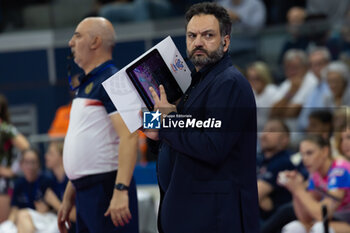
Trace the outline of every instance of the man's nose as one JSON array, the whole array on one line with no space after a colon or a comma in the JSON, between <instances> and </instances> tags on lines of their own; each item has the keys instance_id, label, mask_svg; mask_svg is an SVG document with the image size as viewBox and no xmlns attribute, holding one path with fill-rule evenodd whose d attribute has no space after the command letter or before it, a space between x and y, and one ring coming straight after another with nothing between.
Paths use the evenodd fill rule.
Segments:
<instances>
[{"instance_id":1,"label":"man's nose","mask_svg":"<svg viewBox=\"0 0 350 233\"><path fill-rule=\"evenodd\" d=\"M73 37L71 40L70 38L69 44L68 42L69 47L72 47L74 43Z\"/></svg>"},{"instance_id":2,"label":"man's nose","mask_svg":"<svg viewBox=\"0 0 350 233\"><path fill-rule=\"evenodd\" d=\"M194 42L194 46L197 47L202 47L203 45L202 37L199 35L195 38Z\"/></svg>"}]
</instances>

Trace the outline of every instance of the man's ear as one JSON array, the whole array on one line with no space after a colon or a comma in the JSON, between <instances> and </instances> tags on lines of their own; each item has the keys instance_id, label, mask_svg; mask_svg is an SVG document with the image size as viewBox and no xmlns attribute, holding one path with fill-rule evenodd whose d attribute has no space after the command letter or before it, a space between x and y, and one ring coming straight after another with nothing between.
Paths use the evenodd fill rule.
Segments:
<instances>
[{"instance_id":1,"label":"man's ear","mask_svg":"<svg viewBox=\"0 0 350 233\"><path fill-rule=\"evenodd\" d=\"M230 42L230 36L229 35L225 35L223 39L223 46L224 52L227 52L229 48Z\"/></svg>"},{"instance_id":2,"label":"man's ear","mask_svg":"<svg viewBox=\"0 0 350 233\"><path fill-rule=\"evenodd\" d=\"M102 38L100 36L96 36L92 41L90 47L93 51L94 50L100 47L102 43Z\"/></svg>"}]
</instances>

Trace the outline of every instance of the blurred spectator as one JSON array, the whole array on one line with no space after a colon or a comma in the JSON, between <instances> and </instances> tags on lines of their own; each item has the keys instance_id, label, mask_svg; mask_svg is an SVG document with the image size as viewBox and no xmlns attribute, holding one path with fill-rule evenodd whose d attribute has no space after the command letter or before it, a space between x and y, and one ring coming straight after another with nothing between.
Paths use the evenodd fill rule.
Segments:
<instances>
[{"instance_id":1,"label":"blurred spectator","mask_svg":"<svg viewBox=\"0 0 350 233\"><path fill-rule=\"evenodd\" d=\"M46 191L45 196L45 200L50 206L53 210L56 215L59 210L68 181L68 178L65 173L63 165L63 148L64 144L63 139L58 139L60 140L55 140L50 143L45 156L45 164L48 171L48 176L51 180L50 188ZM76 210L74 206L69 218L71 222L75 223L76 219ZM75 232L75 227L71 227L69 232Z\"/></svg>"},{"instance_id":2,"label":"blurred spectator","mask_svg":"<svg viewBox=\"0 0 350 233\"><path fill-rule=\"evenodd\" d=\"M287 25L287 29L289 36L282 48L279 57L279 63L281 63L285 52L290 49L294 48L295 49L307 50L316 46L320 46L331 47L329 41L329 36L331 33L331 26L327 20L325 15L312 15L308 14L305 8L299 7L292 7L287 14L288 23Z\"/></svg>"},{"instance_id":3,"label":"blurred spectator","mask_svg":"<svg viewBox=\"0 0 350 233\"><path fill-rule=\"evenodd\" d=\"M217 0L218 4L226 8L229 14L232 21L232 31L234 34L231 38L230 49L229 51L233 60L233 63L238 66L244 68L248 64L256 60L258 55L256 54L257 48L257 36L259 31L264 27L266 18L266 11L265 6L261 0Z\"/></svg>"},{"instance_id":4,"label":"blurred spectator","mask_svg":"<svg viewBox=\"0 0 350 233\"><path fill-rule=\"evenodd\" d=\"M297 171L286 171L279 174L279 183L288 189L291 193L293 197L293 201L294 209L299 221L294 221L286 225L282 230L284 233L311 232L324 232L323 216L321 207L326 206L328 212L327 216L330 220L328 232L332 233L337 232L350 232L349 220L350 202L350 163L342 159L332 159L328 141L319 136L314 135L308 137L301 142L300 147L300 152L302 155L303 163L310 173L307 190L306 191L303 178Z\"/></svg>"},{"instance_id":5,"label":"blurred spectator","mask_svg":"<svg viewBox=\"0 0 350 233\"><path fill-rule=\"evenodd\" d=\"M38 209L34 210L23 209L19 212L18 217L18 222L19 228L24 227L27 231L25 232L34 232L38 233L43 232L58 232L56 227L57 219L56 214L60 207L63 196L68 180L63 167L63 160L62 156L63 152L63 139L53 141L49 144L48 149L45 155L45 165L48 170L45 174L50 180L49 185L45 191L43 199L46 204L50 207L50 214L47 216L43 216ZM70 219L71 221L75 222L76 216L75 210L71 212ZM73 228L70 229L74 232ZM56 215L52 215L52 213Z\"/></svg>"},{"instance_id":6,"label":"blurred spectator","mask_svg":"<svg viewBox=\"0 0 350 233\"><path fill-rule=\"evenodd\" d=\"M309 90L310 94L304 103L303 108L300 114L298 122L298 126L299 130L304 131L308 124L308 117L312 111L317 110L317 108L324 108L324 101L325 96L330 96L330 91L327 83L322 77L321 72L329 63L331 59L331 56L328 49L325 47L315 47L309 54L309 64L310 68L308 74L315 77L317 81L317 85L311 90Z\"/></svg>"},{"instance_id":7,"label":"blurred spectator","mask_svg":"<svg viewBox=\"0 0 350 233\"><path fill-rule=\"evenodd\" d=\"M56 215L50 211L49 201L46 197L46 193L52 184L50 179L47 176L40 172L40 162L38 153L32 149L28 149L22 153L22 157L20 163L22 171L24 175L16 180L13 197L11 203L13 207L12 210L16 217L16 224L18 229L18 233L32 233L37 232L54 233L58 232L57 219Z\"/></svg>"},{"instance_id":8,"label":"blurred spectator","mask_svg":"<svg viewBox=\"0 0 350 233\"><path fill-rule=\"evenodd\" d=\"M65 173L63 165L63 144L64 146L63 139L62 140L57 140L50 142L47 151L45 155L45 163L46 167L48 170L49 177L52 178L53 182L51 186L52 190L59 199L62 200L65 189L68 182L68 179ZM53 206L56 211L59 209L54 206Z\"/></svg>"},{"instance_id":9,"label":"blurred spectator","mask_svg":"<svg viewBox=\"0 0 350 233\"><path fill-rule=\"evenodd\" d=\"M299 135L302 139L306 136L310 136L315 135L319 136L330 142L330 146L331 152L334 157L336 157L340 154L337 151L336 144L333 140L332 136L333 130L333 113L326 109L317 109L319 110L312 111L308 117L309 124L306 128L306 134L303 133ZM302 155L298 152L291 156L292 161L295 166L299 166L299 171L306 177L307 172L304 167L301 163L302 159ZM299 146L299 142L298 144L297 146Z\"/></svg>"},{"instance_id":10,"label":"blurred spectator","mask_svg":"<svg viewBox=\"0 0 350 233\"><path fill-rule=\"evenodd\" d=\"M290 9L287 14L287 18L289 26L293 27L294 26L299 26L303 24L305 22L306 18L306 13L304 9L300 7L294 7Z\"/></svg>"},{"instance_id":11,"label":"blurred spectator","mask_svg":"<svg viewBox=\"0 0 350 233\"><path fill-rule=\"evenodd\" d=\"M279 62L281 64L284 53L289 49L293 48L305 50L311 46L325 46L330 49L333 59L337 59L339 52L339 42L343 42L337 38L329 39L332 29L338 29L347 13L348 12L350 0L339 0L335 1L321 0L308 0L306 3L306 7L293 7L287 12L288 26L288 30L290 37L285 43L281 51L279 58ZM340 46L346 48L346 43Z\"/></svg>"},{"instance_id":12,"label":"blurred spectator","mask_svg":"<svg viewBox=\"0 0 350 233\"><path fill-rule=\"evenodd\" d=\"M350 107L348 106L340 106L342 107L336 109L334 112L333 124L334 132L334 143L335 147L337 150L337 154L339 154L345 157L350 161L349 141L350 125Z\"/></svg>"},{"instance_id":13,"label":"blurred spectator","mask_svg":"<svg viewBox=\"0 0 350 233\"><path fill-rule=\"evenodd\" d=\"M333 118L332 114L329 110L325 110L319 109L321 110L316 110L311 112L309 116L309 123L307 127L307 134L311 135L312 134L316 134L322 137L327 140L329 140L331 136L332 132L332 118Z\"/></svg>"},{"instance_id":14,"label":"blurred spectator","mask_svg":"<svg viewBox=\"0 0 350 233\"><path fill-rule=\"evenodd\" d=\"M330 146L331 152L334 157L336 157L340 154L337 151L337 147L335 142L333 142L332 133L333 135L333 115L331 111L327 109L318 109L316 110L311 112L309 116L308 117L308 125L307 125L305 133L302 133L301 136L303 139L305 136L310 136L315 135L319 136L330 142ZM302 157L300 153L298 152L292 155L292 160L294 164L298 164L302 162ZM305 168L301 168L300 170L304 175L308 172L302 170Z\"/></svg>"},{"instance_id":15,"label":"blurred spectator","mask_svg":"<svg viewBox=\"0 0 350 233\"><path fill-rule=\"evenodd\" d=\"M339 107L343 105L350 105L350 74L348 66L342 62L337 61L331 63L326 67L325 74L328 85L331 91L331 95L324 98L324 103L325 107L329 107L333 108L335 107Z\"/></svg>"},{"instance_id":16,"label":"blurred spectator","mask_svg":"<svg viewBox=\"0 0 350 233\"><path fill-rule=\"evenodd\" d=\"M340 22L341 22L350 6L350 1L348 0L331 0L333 1L325 0L307 0L306 3L306 10L308 15L326 15L328 20L330 21L331 25L334 25Z\"/></svg>"},{"instance_id":17,"label":"blurred spectator","mask_svg":"<svg viewBox=\"0 0 350 233\"><path fill-rule=\"evenodd\" d=\"M269 111L272 104L273 97L276 92L276 86L272 82L273 79L269 69L266 63L262 62L255 62L247 67L246 76L252 87L254 94L256 102L257 110L257 126L258 132L261 132L264 126L269 115Z\"/></svg>"},{"instance_id":18,"label":"blurred spectator","mask_svg":"<svg viewBox=\"0 0 350 233\"><path fill-rule=\"evenodd\" d=\"M267 14L267 23L268 25L275 24L284 24L288 21L286 21L286 16L289 9L296 6L301 7L305 7L306 3L305 2L307 1L303 0L290 0L286 1L276 0L264 0L265 6L266 4Z\"/></svg>"},{"instance_id":19,"label":"blurred spectator","mask_svg":"<svg viewBox=\"0 0 350 233\"><path fill-rule=\"evenodd\" d=\"M295 132L297 129L297 118L310 92L317 84L317 78L307 75L308 65L308 61L305 52L301 50L292 49L288 50L284 57L284 68L286 79L278 88L277 92L274 98L274 103L271 110L271 116L288 120L286 122L290 129Z\"/></svg>"},{"instance_id":20,"label":"blurred spectator","mask_svg":"<svg viewBox=\"0 0 350 233\"><path fill-rule=\"evenodd\" d=\"M334 60L338 59L343 61L347 64L350 65L350 10L349 8L345 16L339 29L340 30L334 30L334 31L333 35L331 35L327 43L327 45L330 49L330 51Z\"/></svg>"},{"instance_id":21,"label":"blurred spectator","mask_svg":"<svg viewBox=\"0 0 350 233\"><path fill-rule=\"evenodd\" d=\"M258 191L260 211L262 220L265 220L279 208L283 204L291 201L291 196L287 190L276 183L277 176L280 171L287 170L293 170L295 167L290 160L291 152L287 150L289 143L289 129L282 120L272 119L266 122L264 129L260 137L261 147L262 153L258 155L257 160Z\"/></svg>"},{"instance_id":22,"label":"blurred spectator","mask_svg":"<svg viewBox=\"0 0 350 233\"><path fill-rule=\"evenodd\" d=\"M263 28L265 23L266 13L265 5L259 0L217 0L217 3L225 8L228 12L233 24L233 28L240 32L246 32L246 30L259 30Z\"/></svg>"},{"instance_id":23,"label":"blurred spectator","mask_svg":"<svg viewBox=\"0 0 350 233\"><path fill-rule=\"evenodd\" d=\"M318 80L320 83L322 80L321 73L324 68L328 65L331 60L331 55L327 47L315 47L311 49L309 53L309 57L310 71Z\"/></svg>"},{"instance_id":24,"label":"blurred spectator","mask_svg":"<svg viewBox=\"0 0 350 233\"><path fill-rule=\"evenodd\" d=\"M287 28L288 36L287 40L283 45L278 60L280 65L282 63L286 52L291 49L298 49L306 51L306 48L307 50L309 44L309 40L306 35L302 32L302 28L305 23L306 19L306 13L304 9L305 8L297 7L293 7L288 11L287 16Z\"/></svg>"},{"instance_id":25,"label":"blurred spectator","mask_svg":"<svg viewBox=\"0 0 350 233\"><path fill-rule=\"evenodd\" d=\"M133 22L139 22L144 21L150 19L147 2L146 0L116 0L105 4L103 4L98 11L98 15L108 19L114 24L118 23Z\"/></svg>"},{"instance_id":26,"label":"blurred spectator","mask_svg":"<svg viewBox=\"0 0 350 233\"><path fill-rule=\"evenodd\" d=\"M337 145L335 137L333 135L333 115L331 111L326 109L318 109L320 110L315 110L309 114L309 123L307 127L306 131L308 135L318 135L322 137L330 142L330 147L332 156L335 158L339 157L340 155Z\"/></svg>"},{"instance_id":27,"label":"blurred spectator","mask_svg":"<svg viewBox=\"0 0 350 233\"><path fill-rule=\"evenodd\" d=\"M350 107L348 106L340 106L340 107L335 109L334 113L333 122L333 126L334 132L340 132L350 125Z\"/></svg>"},{"instance_id":28,"label":"blurred spectator","mask_svg":"<svg viewBox=\"0 0 350 233\"><path fill-rule=\"evenodd\" d=\"M350 161L350 126L346 127L343 132L341 132L340 148L340 152L346 159Z\"/></svg>"},{"instance_id":29,"label":"blurred spectator","mask_svg":"<svg viewBox=\"0 0 350 233\"><path fill-rule=\"evenodd\" d=\"M10 199L12 195L13 189L13 179L16 173L19 171L18 166L18 159L15 155L14 151L14 147L21 151L29 148L29 143L25 137L21 134L19 132L16 127L11 124L8 110L8 106L6 98L0 94L0 223L4 222L8 218L10 211Z\"/></svg>"}]
</instances>

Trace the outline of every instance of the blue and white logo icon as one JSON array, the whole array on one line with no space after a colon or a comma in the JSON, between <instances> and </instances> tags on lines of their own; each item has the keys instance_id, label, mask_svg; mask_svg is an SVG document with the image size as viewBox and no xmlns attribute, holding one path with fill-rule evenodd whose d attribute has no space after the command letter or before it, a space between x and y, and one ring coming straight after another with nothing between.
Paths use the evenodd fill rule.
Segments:
<instances>
[{"instance_id":1,"label":"blue and white logo icon","mask_svg":"<svg viewBox=\"0 0 350 233\"><path fill-rule=\"evenodd\" d=\"M146 129L160 129L161 123L161 114L158 109L156 112L144 112L143 115L143 128Z\"/></svg>"}]
</instances>

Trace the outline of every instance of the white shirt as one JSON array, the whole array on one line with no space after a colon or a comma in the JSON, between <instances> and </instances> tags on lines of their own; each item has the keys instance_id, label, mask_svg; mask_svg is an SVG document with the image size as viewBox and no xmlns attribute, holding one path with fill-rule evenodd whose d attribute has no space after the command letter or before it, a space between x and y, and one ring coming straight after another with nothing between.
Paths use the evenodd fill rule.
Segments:
<instances>
[{"instance_id":1,"label":"white shirt","mask_svg":"<svg viewBox=\"0 0 350 233\"><path fill-rule=\"evenodd\" d=\"M304 77L303 81L298 90L295 94L290 101L290 103L294 104L298 104L302 106L303 106L307 99L313 89L317 86L318 82L317 78L310 72L308 72ZM273 102L275 103L281 100L287 93L290 89L291 87L291 81L287 79L279 86ZM297 123L297 119L299 118L290 118L286 120L286 123L291 131L296 131L298 130Z\"/></svg>"},{"instance_id":2,"label":"white shirt","mask_svg":"<svg viewBox=\"0 0 350 233\"><path fill-rule=\"evenodd\" d=\"M304 77L304 78L300 87L291 100L291 103L303 105L305 102L308 96L318 83L318 81L316 77L310 72L308 72ZM277 88L277 91L273 101L275 103L281 100L287 93L290 90L291 86L291 81L287 79Z\"/></svg>"},{"instance_id":3,"label":"white shirt","mask_svg":"<svg viewBox=\"0 0 350 233\"><path fill-rule=\"evenodd\" d=\"M87 104L90 99L78 98L73 100L71 109L69 126L64 145L64 154L63 159L65 171L69 179L74 180L84 176L117 170L118 164L118 149L119 139L115 131L104 107L105 106L91 106Z\"/></svg>"},{"instance_id":4,"label":"white shirt","mask_svg":"<svg viewBox=\"0 0 350 233\"><path fill-rule=\"evenodd\" d=\"M116 114L117 112L114 106L103 88L101 83L116 72L117 70L111 61L107 61L89 73L86 77L88 81L82 83L77 92L76 97L73 101L70 113L70 118L69 125L64 144L63 157L64 169L69 179L74 180L84 176L115 171L118 167L118 158L119 138L111 122L109 115Z\"/></svg>"},{"instance_id":5,"label":"white shirt","mask_svg":"<svg viewBox=\"0 0 350 233\"><path fill-rule=\"evenodd\" d=\"M272 84L268 84L264 89L262 93L258 94L254 92L255 100L256 100L257 112L257 126L258 132L261 132L269 116L270 112L270 107L272 106L273 102L273 98L276 93L277 89L277 87L276 86Z\"/></svg>"},{"instance_id":6,"label":"white shirt","mask_svg":"<svg viewBox=\"0 0 350 233\"><path fill-rule=\"evenodd\" d=\"M241 21L237 24L243 29L260 29L264 26L266 18L266 9L264 3L260 0L241 0L241 3L237 5L233 5L232 0L217 0L217 3L222 6L228 10L232 11L238 15Z\"/></svg>"}]
</instances>

